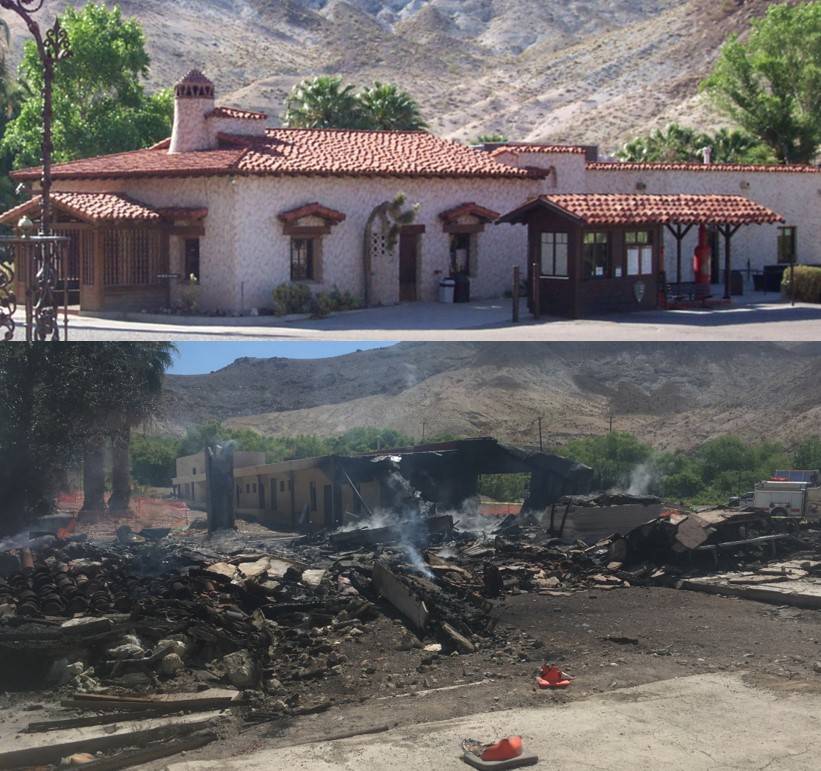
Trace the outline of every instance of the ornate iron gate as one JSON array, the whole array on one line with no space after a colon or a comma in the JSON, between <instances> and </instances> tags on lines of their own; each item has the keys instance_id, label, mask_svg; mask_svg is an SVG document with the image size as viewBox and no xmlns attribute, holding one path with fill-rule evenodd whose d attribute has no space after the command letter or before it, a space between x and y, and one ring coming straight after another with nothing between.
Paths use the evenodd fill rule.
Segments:
<instances>
[{"instance_id":1,"label":"ornate iron gate","mask_svg":"<svg viewBox=\"0 0 821 771\"><path fill-rule=\"evenodd\" d=\"M56 288L59 276L67 276L68 238L61 236L32 235L24 236L0 237L0 331L7 342L13 339L17 323L14 317L22 301L15 290L15 283L24 295L26 342L60 341L59 308L63 305L63 339L67 339L68 327L68 282L63 280L61 292ZM15 276L15 268L20 274Z\"/></svg>"}]
</instances>

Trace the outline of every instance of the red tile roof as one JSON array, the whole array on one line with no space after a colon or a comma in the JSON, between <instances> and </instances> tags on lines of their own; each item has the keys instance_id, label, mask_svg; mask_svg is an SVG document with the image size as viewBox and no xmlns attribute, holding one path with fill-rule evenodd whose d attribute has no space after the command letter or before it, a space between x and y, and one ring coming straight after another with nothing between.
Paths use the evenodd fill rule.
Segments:
<instances>
[{"instance_id":1,"label":"red tile roof","mask_svg":"<svg viewBox=\"0 0 821 771\"><path fill-rule=\"evenodd\" d=\"M147 149L68 162L53 167L54 180L69 179L116 179L140 177L181 177L222 175L236 173L237 164L245 152L242 148L170 154L164 149ZM25 169L11 173L12 179L38 181L41 175L40 169Z\"/></svg>"},{"instance_id":2,"label":"red tile roof","mask_svg":"<svg viewBox=\"0 0 821 771\"><path fill-rule=\"evenodd\" d=\"M769 209L741 196L725 195L686 195L579 194L575 195L545 195L533 199L496 221L513 223L525 220L527 213L535 209L544 208L559 212L588 225L687 224L758 224L780 222L784 221L782 217Z\"/></svg>"},{"instance_id":3,"label":"red tile roof","mask_svg":"<svg viewBox=\"0 0 821 771\"><path fill-rule=\"evenodd\" d=\"M220 135L221 149L197 152L170 154L161 145L149 149L69 162L53 167L54 179L84 179L234 175L307 175L373 177L402 177L539 178L545 176L545 171L515 168L495 161L488 153L423 132L360 131L327 129L269 129L266 137ZM38 180L40 169L24 169L11 174L15 180Z\"/></svg>"},{"instance_id":4,"label":"red tile roof","mask_svg":"<svg viewBox=\"0 0 821 771\"><path fill-rule=\"evenodd\" d=\"M206 118L223 118L247 120L267 120L269 116L265 113L246 111L228 107L217 107L206 114Z\"/></svg>"},{"instance_id":5,"label":"red tile roof","mask_svg":"<svg viewBox=\"0 0 821 771\"><path fill-rule=\"evenodd\" d=\"M737 164L717 163L713 164L695 163L644 163L622 162L592 162L587 164L587 170L606 171L677 171L710 172L793 173L821 173L821 167L809 165L759 164Z\"/></svg>"},{"instance_id":6,"label":"red tile roof","mask_svg":"<svg viewBox=\"0 0 821 771\"><path fill-rule=\"evenodd\" d=\"M539 153L566 154L577 154L584 155L588 152L584 146L562 145L530 144L512 145L504 145L493 149L490 154L495 157L502 154Z\"/></svg>"},{"instance_id":7,"label":"red tile roof","mask_svg":"<svg viewBox=\"0 0 821 771\"><path fill-rule=\"evenodd\" d=\"M208 215L208 209L203 207L194 208L172 207L155 209L122 194L108 193L84 193L56 192L51 195L55 208L88 223L96 224L110 222L158 222L162 220L202 220ZM37 195L28 201L0 215L0 224L15 225L22 215L39 212L41 196Z\"/></svg>"},{"instance_id":8,"label":"red tile roof","mask_svg":"<svg viewBox=\"0 0 821 771\"><path fill-rule=\"evenodd\" d=\"M52 194L53 207L87 222L94 223L128 221L159 221L161 217L160 213L138 202L123 195L110 193L72 193L61 192ZM38 195L26 202L0 215L0 224L15 224L22 216L39 210L41 196Z\"/></svg>"},{"instance_id":9,"label":"red tile roof","mask_svg":"<svg viewBox=\"0 0 821 771\"><path fill-rule=\"evenodd\" d=\"M318 217L332 223L340 223L346 219L346 215L343 213L322 205L317 202L313 202L292 210L286 211L279 214L278 217L282 222L291 223L307 217Z\"/></svg>"},{"instance_id":10,"label":"red tile roof","mask_svg":"<svg viewBox=\"0 0 821 771\"><path fill-rule=\"evenodd\" d=\"M460 204L459 206L440 212L439 217L445 222L451 222L463 216L471 216L488 221L493 221L499 218L500 214L490 209L480 206L473 202Z\"/></svg>"}]
</instances>

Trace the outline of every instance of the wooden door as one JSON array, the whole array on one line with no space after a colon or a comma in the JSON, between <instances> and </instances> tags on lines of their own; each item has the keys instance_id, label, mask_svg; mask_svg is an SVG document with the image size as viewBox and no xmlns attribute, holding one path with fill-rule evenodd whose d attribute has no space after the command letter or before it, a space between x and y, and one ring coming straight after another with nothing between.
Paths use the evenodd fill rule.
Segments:
<instances>
[{"instance_id":1,"label":"wooden door","mask_svg":"<svg viewBox=\"0 0 821 771\"><path fill-rule=\"evenodd\" d=\"M418 235L409 233L400 233L399 252L399 301L417 301L417 272L418 250Z\"/></svg>"}]
</instances>

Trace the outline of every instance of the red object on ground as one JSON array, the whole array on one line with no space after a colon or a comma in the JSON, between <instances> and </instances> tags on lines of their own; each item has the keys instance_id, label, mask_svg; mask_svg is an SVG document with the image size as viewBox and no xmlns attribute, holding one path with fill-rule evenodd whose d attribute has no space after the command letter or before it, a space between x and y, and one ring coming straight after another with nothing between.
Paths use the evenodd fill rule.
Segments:
<instances>
[{"instance_id":1,"label":"red object on ground","mask_svg":"<svg viewBox=\"0 0 821 771\"><path fill-rule=\"evenodd\" d=\"M569 686L574 677L565 673L555 666L545 664L542 667L536 679L537 686L542 689L551 688L564 688Z\"/></svg>"},{"instance_id":2,"label":"red object on ground","mask_svg":"<svg viewBox=\"0 0 821 771\"><path fill-rule=\"evenodd\" d=\"M509 760L520 756L523 751L523 744L521 736L512 736L501 740L494 744L487 747L481 755L482 761L500 761Z\"/></svg>"},{"instance_id":3,"label":"red object on ground","mask_svg":"<svg viewBox=\"0 0 821 771\"><path fill-rule=\"evenodd\" d=\"M711 281L711 263L712 251L710 246L708 232L705 225L699 225L699 242L694 254L693 261L694 280L696 284L709 284Z\"/></svg>"}]
</instances>

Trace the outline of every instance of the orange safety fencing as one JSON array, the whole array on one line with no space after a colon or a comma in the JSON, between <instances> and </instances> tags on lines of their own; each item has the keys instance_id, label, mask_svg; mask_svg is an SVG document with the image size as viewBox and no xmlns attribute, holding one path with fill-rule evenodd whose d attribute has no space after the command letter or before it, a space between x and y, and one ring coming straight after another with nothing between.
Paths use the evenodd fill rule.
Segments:
<instances>
[{"instance_id":1,"label":"orange safety fencing","mask_svg":"<svg viewBox=\"0 0 821 771\"><path fill-rule=\"evenodd\" d=\"M85 533L94 538L102 538L114 535L118 527L125 524L138 532L144 528L163 528L180 529L188 527L195 515L184 501L135 495L131 499L129 511L125 513L93 512L80 512L83 500L82 493L68 492L59 494L56 501L58 511L74 514L74 522L66 530L68 535L72 532Z\"/></svg>"}]
</instances>

